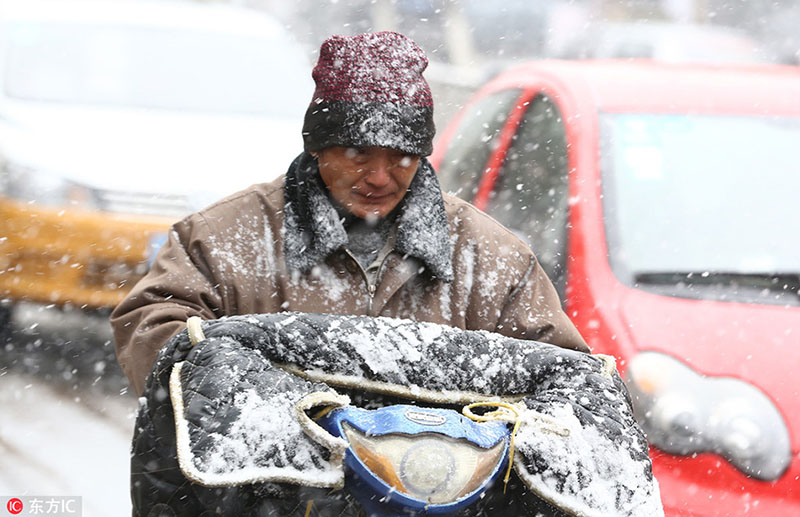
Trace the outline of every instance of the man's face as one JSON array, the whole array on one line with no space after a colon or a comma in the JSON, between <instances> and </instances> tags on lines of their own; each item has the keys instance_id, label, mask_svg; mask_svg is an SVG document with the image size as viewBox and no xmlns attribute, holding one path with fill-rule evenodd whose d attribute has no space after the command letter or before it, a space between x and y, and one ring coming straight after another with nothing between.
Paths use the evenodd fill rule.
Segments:
<instances>
[{"instance_id":1,"label":"man's face","mask_svg":"<svg viewBox=\"0 0 800 517\"><path fill-rule=\"evenodd\" d=\"M317 154L321 176L334 199L356 216L364 219L381 218L390 213L404 197L419 165L420 157L407 154L401 151L379 147L332 147L322 150Z\"/></svg>"}]
</instances>

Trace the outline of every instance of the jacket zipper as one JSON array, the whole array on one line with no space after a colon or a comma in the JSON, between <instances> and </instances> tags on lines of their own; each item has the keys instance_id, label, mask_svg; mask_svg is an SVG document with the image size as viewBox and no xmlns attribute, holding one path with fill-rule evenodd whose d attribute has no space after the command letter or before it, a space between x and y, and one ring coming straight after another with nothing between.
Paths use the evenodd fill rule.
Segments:
<instances>
[{"instance_id":1,"label":"jacket zipper","mask_svg":"<svg viewBox=\"0 0 800 517\"><path fill-rule=\"evenodd\" d=\"M366 284L368 297L367 309L366 316L371 314L374 296L377 289L377 285L370 282L368 273L366 271L361 265L354 255L349 250L345 248L346 253L354 262L358 268ZM384 266L391 252L389 252L384 257L380 263L376 277L376 280L380 280Z\"/></svg>"}]
</instances>

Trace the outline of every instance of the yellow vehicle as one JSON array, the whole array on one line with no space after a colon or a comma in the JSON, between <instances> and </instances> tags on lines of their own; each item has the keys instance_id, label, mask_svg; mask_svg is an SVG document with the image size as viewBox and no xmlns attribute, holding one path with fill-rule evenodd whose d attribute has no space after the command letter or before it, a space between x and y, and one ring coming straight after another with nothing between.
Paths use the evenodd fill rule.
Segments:
<instances>
[{"instance_id":1,"label":"yellow vehicle","mask_svg":"<svg viewBox=\"0 0 800 517\"><path fill-rule=\"evenodd\" d=\"M112 307L118 303L134 283L147 272L148 258L158 249L154 244L160 242L172 220L167 218L121 216L77 210L38 206L6 198L0 198L0 295L13 300L25 300L62 305L67 303L89 308Z\"/></svg>"},{"instance_id":2,"label":"yellow vehicle","mask_svg":"<svg viewBox=\"0 0 800 517\"><path fill-rule=\"evenodd\" d=\"M313 88L306 52L272 19L255 11L221 5L147 1L0 0L0 193L0 298L6 306L20 300L88 308L114 307L147 270L171 223L219 198L256 182L268 181L282 172L301 148L301 122Z\"/></svg>"}]
</instances>

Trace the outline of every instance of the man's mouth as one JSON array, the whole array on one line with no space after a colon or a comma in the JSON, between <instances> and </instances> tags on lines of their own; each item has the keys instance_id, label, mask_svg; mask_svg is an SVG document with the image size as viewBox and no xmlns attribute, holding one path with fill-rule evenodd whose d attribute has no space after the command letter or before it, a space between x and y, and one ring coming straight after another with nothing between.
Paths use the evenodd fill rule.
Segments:
<instances>
[{"instance_id":1,"label":"man's mouth","mask_svg":"<svg viewBox=\"0 0 800 517\"><path fill-rule=\"evenodd\" d=\"M360 192L354 192L359 200L369 203L378 203L389 199L393 196L391 193L379 194L368 192L364 193Z\"/></svg>"}]
</instances>

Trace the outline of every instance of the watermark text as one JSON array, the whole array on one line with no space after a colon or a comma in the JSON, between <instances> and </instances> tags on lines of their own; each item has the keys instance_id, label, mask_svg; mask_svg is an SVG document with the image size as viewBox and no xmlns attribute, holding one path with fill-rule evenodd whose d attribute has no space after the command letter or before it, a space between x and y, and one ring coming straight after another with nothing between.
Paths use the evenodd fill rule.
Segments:
<instances>
[{"instance_id":1,"label":"watermark text","mask_svg":"<svg viewBox=\"0 0 800 517\"><path fill-rule=\"evenodd\" d=\"M55 517L81 517L82 513L82 498L79 496L0 496L0 502L8 513L6 514L0 511L0 515L11 515L23 517L32 516Z\"/></svg>"}]
</instances>

